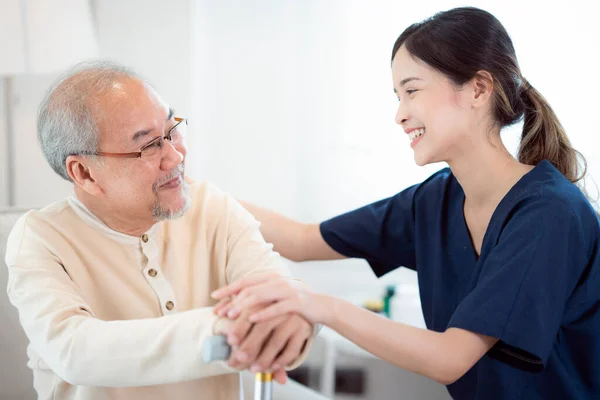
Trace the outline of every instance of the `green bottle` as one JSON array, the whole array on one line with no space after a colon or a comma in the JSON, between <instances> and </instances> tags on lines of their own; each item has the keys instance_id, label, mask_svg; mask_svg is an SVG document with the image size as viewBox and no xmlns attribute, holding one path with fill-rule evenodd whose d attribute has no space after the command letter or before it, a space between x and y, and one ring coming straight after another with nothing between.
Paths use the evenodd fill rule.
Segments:
<instances>
[{"instance_id":1,"label":"green bottle","mask_svg":"<svg viewBox=\"0 0 600 400\"><path fill-rule=\"evenodd\" d=\"M394 295L396 290L395 285L387 285L385 295L383 299L383 311L384 315L388 318L391 318L391 311L390 309L391 299Z\"/></svg>"}]
</instances>

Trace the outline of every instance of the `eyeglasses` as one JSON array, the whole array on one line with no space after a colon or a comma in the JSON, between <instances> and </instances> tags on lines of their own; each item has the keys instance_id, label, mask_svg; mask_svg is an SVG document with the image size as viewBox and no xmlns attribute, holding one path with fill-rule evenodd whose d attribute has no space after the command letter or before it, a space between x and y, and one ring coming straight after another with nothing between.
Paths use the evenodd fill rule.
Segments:
<instances>
[{"instance_id":1,"label":"eyeglasses","mask_svg":"<svg viewBox=\"0 0 600 400\"><path fill-rule=\"evenodd\" d=\"M184 118L175 117L174 119L176 122L174 126L170 128L166 135L157 137L145 145L137 152L122 153L102 152L97 152L92 155L102 156L126 158L140 158L147 161L148 160L156 159L162 152L166 139L173 145L180 144L183 140L187 132L187 127L188 121Z\"/></svg>"}]
</instances>

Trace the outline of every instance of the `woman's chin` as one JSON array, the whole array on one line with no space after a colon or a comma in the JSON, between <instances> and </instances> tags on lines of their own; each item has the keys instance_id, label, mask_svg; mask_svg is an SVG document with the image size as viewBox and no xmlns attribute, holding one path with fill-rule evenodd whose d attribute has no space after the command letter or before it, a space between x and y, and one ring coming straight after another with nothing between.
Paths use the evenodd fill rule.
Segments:
<instances>
[{"instance_id":1,"label":"woman's chin","mask_svg":"<svg viewBox=\"0 0 600 400\"><path fill-rule=\"evenodd\" d=\"M434 154L431 152L427 152L425 148L415 149L414 154L414 160L417 166L423 166L446 161L438 155Z\"/></svg>"},{"instance_id":2,"label":"woman's chin","mask_svg":"<svg viewBox=\"0 0 600 400\"><path fill-rule=\"evenodd\" d=\"M414 156L414 160L417 166L424 166L430 164L431 162L428 158L418 154L415 152Z\"/></svg>"}]
</instances>

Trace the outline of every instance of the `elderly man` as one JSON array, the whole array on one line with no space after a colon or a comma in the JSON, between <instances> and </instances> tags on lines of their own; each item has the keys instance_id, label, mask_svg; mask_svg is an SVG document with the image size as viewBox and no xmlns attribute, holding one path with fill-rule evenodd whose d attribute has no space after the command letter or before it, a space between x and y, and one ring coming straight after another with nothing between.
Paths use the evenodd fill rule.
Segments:
<instances>
[{"instance_id":1,"label":"elderly man","mask_svg":"<svg viewBox=\"0 0 600 400\"><path fill-rule=\"evenodd\" d=\"M81 64L56 82L39 107L38 134L43 151L51 167L62 177L74 183L74 196L22 216L9 237L6 260L9 270L8 297L19 312L21 323L30 341L28 352L35 387L40 399L233 399L239 395L239 369L275 368L280 379L301 360L313 333L311 325L297 314L276 321L251 326L246 316L234 322L214 316L210 292L247 275L268 272L289 274L270 245L260 235L257 222L234 199L207 182L194 183L184 178L186 121L175 114L149 85L123 66L107 63ZM229 334L234 351L228 363L207 364L202 361L201 353L204 340L215 333Z\"/></svg>"}]
</instances>

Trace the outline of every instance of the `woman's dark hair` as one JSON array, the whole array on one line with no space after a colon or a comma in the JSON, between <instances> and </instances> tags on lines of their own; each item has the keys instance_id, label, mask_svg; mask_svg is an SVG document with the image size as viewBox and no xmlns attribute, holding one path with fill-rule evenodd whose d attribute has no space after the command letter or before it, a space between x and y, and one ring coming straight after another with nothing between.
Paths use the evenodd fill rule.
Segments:
<instances>
[{"instance_id":1,"label":"woman's dark hair","mask_svg":"<svg viewBox=\"0 0 600 400\"><path fill-rule=\"evenodd\" d=\"M518 161L530 165L536 165L546 158L571 182L576 183L584 177L586 170L586 162L579 152L574 149L557 117L545 99L521 74L512 42L507 32L498 19L486 11L471 7L463 7L441 12L428 19L410 26L399 36L394 45L392 55L392 62L397 52L403 45L411 55L439 71L459 87L471 80L480 71L486 71L493 77L493 116L500 128L511 125L523 119L524 124L518 154Z\"/></svg>"}]
</instances>

